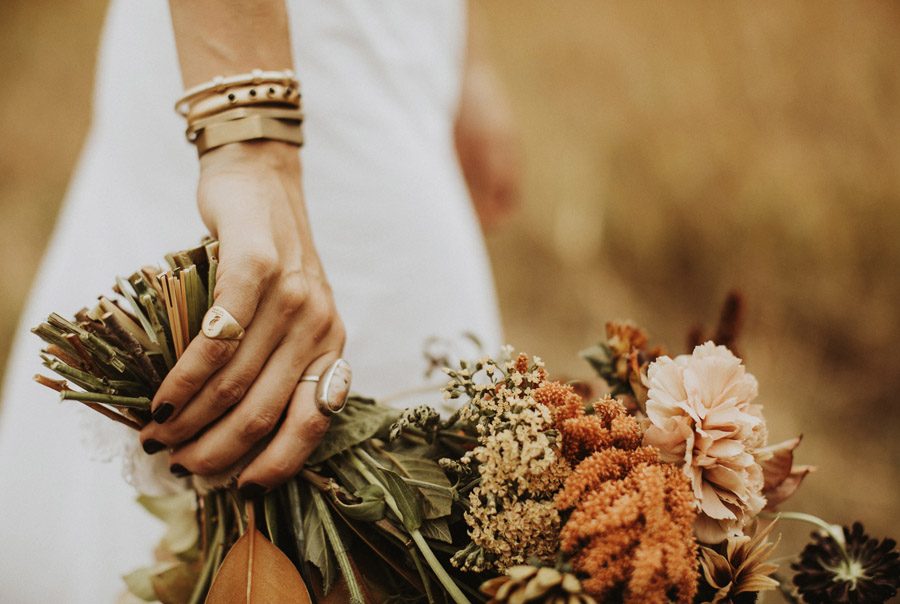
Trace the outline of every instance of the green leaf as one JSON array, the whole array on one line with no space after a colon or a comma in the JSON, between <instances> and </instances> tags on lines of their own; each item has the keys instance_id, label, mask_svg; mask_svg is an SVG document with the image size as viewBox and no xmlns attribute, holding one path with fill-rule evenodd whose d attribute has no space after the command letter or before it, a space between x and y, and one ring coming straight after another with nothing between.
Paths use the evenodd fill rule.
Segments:
<instances>
[{"instance_id":1,"label":"green leaf","mask_svg":"<svg viewBox=\"0 0 900 604\"><path fill-rule=\"evenodd\" d=\"M155 497L144 495L139 496L137 500L146 510L166 524L167 530L162 543L174 554L185 554L191 551L198 542L199 532L195 514L196 506L195 492L191 491L185 491L174 495Z\"/></svg>"},{"instance_id":2,"label":"green leaf","mask_svg":"<svg viewBox=\"0 0 900 604\"><path fill-rule=\"evenodd\" d=\"M327 594L338 575L334 554L329 545L322 520L312 499L311 491L313 487L309 486L305 494L302 508L303 516L304 550L303 555L305 560L319 569L323 579L323 589Z\"/></svg>"},{"instance_id":3,"label":"green leaf","mask_svg":"<svg viewBox=\"0 0 900 604\"><path fill-rule=\"evenodd\" d=\"M151 602L158 601L151 578L161 570L157 567L144 567L136 570L122 577L130 593L144 601ZM167 567L171 566L170 563Z\"/></svg>"},{"instance_id":4,"label":"green leaf","mask_svg":"<svg viewBox=\"0 0 900 604\"><path fill-rule=\"evenodd\" d=\"M436 519L429 519L424 522L420 528L422 535L427 538L448 543L452 543L452 536L450 532L449 525L446 518L440 518Z\"/></svg>"},{"instance_id":5,"label":"green leaf","mask_svg":"<svg viewBox=\"0 0 900 604\"><path fill-rule=\"evenodd\" d=\"M417 529L422 525L423 516L419 500L415 491L395 472L383 468L373 467L374 471L386 489L393 497L405 527L411 532Z\"/></svg>"},{"instance_id":6,"label":"green leaf","mask_svg":"<svg viewBox=\"0 0 900 604\"><path fill-rule=\"evenodd\" d=\"M147 602L161 602L165 604L183 604L188 601L193 588L198 579L200 567L200 562L184 563L167 562L151 567L142 568L125 575L123 579L127 586L130 593Z\"/></svg>"},{"instance_id":7,"label":"green leaf","mask_svg":"<svg viewBox=\"0 0 900 604\"><path fill-rule=\"evenodd\" d=\"M344 410L332 418L331 426L320 444L310 457L307 463L313 465L323 462L331 457L367 440L376 434L384 425L392 422L398 412L390 409L366 402L357 398L351 398Z\"/></svg>"},{"instance_id":8,"label":"green leaf","mask_svg":"<svg viewBox=\"0 0 900 604\"><path fill-rule=\"evenodd\" d=\"M433 485L438 488L431 488L415 485L414 488L421 494L423 515L425 519L434 519L448 516L451 511L453 500L450 490L452 486L445 473L437 462L425 456L415 456L402 453L384 452L384 457L390 461L402 476Z\"/></svg>"},{"instance_id":9,"label":"green leaf","mask_svg":"<svg viewBox=\"0 0 900 604\"><path fill-rule=\"evenodd\" d=\"M334 503L338 507L342 514L352 519L367 522L373 522L382 519L385 514L385 494L383 489L377 485L366 485L353 494L362 500L361 501L349 504L343 502L335 497Z\"/></svg>"}]
</instances>

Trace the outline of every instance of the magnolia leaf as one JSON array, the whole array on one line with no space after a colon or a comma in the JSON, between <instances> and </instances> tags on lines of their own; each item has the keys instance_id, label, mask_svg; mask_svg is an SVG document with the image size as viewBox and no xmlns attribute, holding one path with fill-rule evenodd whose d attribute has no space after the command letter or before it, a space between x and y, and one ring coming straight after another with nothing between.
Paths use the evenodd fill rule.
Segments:
<instances>
[{"instance_id":1,"label":"magnolia leaf","mask_svg":"<svg viewBox=\"0 0 900 604\"><path fill-rule=\"evenodd\" d=\"M410 531L418 529L422 523L423 515L417 495L413 488L406 484L398 474L388 469L374 467L380 480L388 492L393 496L405 527Z\"/></svg>"},{"instance_id":2,"label":"magnolia leaf","mask_svg":"<svg viewBox=\"0 0 900 604\"><path fill-rule=\"evenodd\" d=\"M310 457L307 463L313 465L320 463L374 436L384 425L392 422L398 412L387 408L364 402L359 399L351 398L347 405L341 413L333 416L330 427L322 441Z\"/></svg>"},{"instance_id":3,"label":"magnolia leaf","mask_svg":"<svg viewBox=\"0 0 900 604\"><path fill-rule=\"evenodd\" d=\"M425 520L420 528L422 535L427 538L448 543L452 543L452 536L450 532L449 525L446 518L439 518L435 519L429 519Z\"/></svg>"},{"instance_id":4,"label":"magnolia leaf","mask_svg":"<svg viewBox=\"0 0 900 604\"><path fill-rule=\"evenodd\" d=\"M255 527L255 523L251 522L248 530L232 546L215 576L206 598L206 604L266 604L276 602L286 604L311 604L311 599L306 586L292 562Z\"/></svg>"},{"instance_id":5,"label":"magnolia leaf","mask_svg":"<svg viewBox=\"0 0 900 604\"><path fill-rule=\"evenodd\" d=\"M196 519L196 499L193 491L185 491L172 495L154 497L143 495L139 496L137 500L146 510L166 524L167 531L162 541L163 545L174 554L183 554L190 551L198 541L199 531Z\"/></svg>"},{"instance_id":6,"label":"magnolia leaf","mask_svg":"<svg viewBox=\"0 0 900 604\"><path fill-rule=\"evenodd\" d=\"M385 457L395 465L402 476L433 485L438 488L414 486L422 496L422 508L424 519L430 519L440 518L450 514L453 500L450 491L452 486L446 475L437 462L430 458L423 456L414 456L401 453L385 453Z\"/></svg>"},{"instance_id":7,"label":"magnolia leaf","mask_svg":"<svg viewBox=\"0 0 900 604\"><path fill-rule=\"evenodd\" d=\"M354 495L362 501L354 503L345 503L336 498L334 502L342 514L352 519L367 522L373 522L379 520L384 517L385 511L385 495L384 491L380 486L369 484L356 491Z\"/></svg>"},{"instance_id":8,"label":"magnolia leaf","mask_svg":"<svg viewBox=\"0 0 900 604\"><path fill-rule=\"evenodd\" d=\"M185 604L189 602L196 583L197 583L202 565L200 561L190 563L183 563L175 565L151 577L151 582L157 599L164 604Z\"/></svg>"},{"instance_id":9,"label":"magnolia leaf","mask_svg":"<svg viewBox=\"0 0 900 604\"><path fill-rule=\"evenodd\" d=\"M303 514L304 560L318 568L322 578L324 592L327 594L338 575L337 563L328 542L323 523L315 506L308 492L303 500L302 512Z\"/></svg>"}]
</instances>

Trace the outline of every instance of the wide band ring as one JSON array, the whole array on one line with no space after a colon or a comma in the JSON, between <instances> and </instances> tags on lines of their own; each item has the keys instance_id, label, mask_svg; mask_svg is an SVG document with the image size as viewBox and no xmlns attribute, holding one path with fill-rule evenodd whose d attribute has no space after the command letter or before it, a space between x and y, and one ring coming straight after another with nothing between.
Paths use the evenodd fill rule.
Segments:
<instances>
[{"instance_id":1,"label":"wide band ring","mask_svg":"<svg viewBox=\"0 0 900 604\"><path fill-rule=\"evenodd\" d=\"M348 362L342 358L338 358L320 375L305 375L300 378L299 382L313 382L317 383L315 402L319 411L327 416L333 415L341 412L347 404L352 378L352 371Z\"/></svg>"},{"instance_id":2,"label":"wide band ring","mask_svg":"<svg viewBox=\"0 0 900 604\"><path fill-rule=\"evenodd\" d=\"M244 335L244 330L234 317L224 308L220 306L212 306L205 315L202 324L202 333L207 337L212 339L231 340L240 340Z\"/></svg>"}]
</instances>

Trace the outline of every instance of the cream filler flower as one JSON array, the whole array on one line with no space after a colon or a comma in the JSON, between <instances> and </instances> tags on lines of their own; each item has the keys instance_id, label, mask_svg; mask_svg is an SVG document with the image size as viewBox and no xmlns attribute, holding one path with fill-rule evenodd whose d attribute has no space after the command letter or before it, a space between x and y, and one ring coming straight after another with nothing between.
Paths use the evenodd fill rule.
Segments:
<instances>
[{"instance_id":1,"label":"cream filler flower","mask_svg":"<svg viewBox=\"0 0 900 604\"><path fill-rule=\"evenodd\" d=\"M741 361L725 347L708 342L695 348L691 355L681 355L675 358L661 357L649 366L644 382L648 389L647 414L651 423L644 434L644 443L658 448L664 460L683 464L684 472L690 479L699 510L695 530L699 541L714 543L740 535L744 525L765 507L763 470L756 457L756 451L765 445L766 432L760 406L751 404L758 394L757 380L746 371Z\"/></svg>"}]
</instances>

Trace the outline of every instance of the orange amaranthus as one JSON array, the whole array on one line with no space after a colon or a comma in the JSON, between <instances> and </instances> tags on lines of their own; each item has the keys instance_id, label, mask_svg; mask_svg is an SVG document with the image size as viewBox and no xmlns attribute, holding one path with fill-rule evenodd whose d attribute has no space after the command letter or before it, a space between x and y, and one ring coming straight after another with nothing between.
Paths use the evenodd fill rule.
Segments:
<instances>
[{"instance_id":1,"label":"orange amaranthus","mask_svg":"<svg viewBox=\"0 0 900 604\"><path fill-rule=\"evenodd\" d=\"M582 583L585 591L603 601L644 602L664 601L691 602L696 594L698 571L697 546L692 532L696 513L688 479L675 466L662 462L655 448L641 446L642 430L638 420L630 416L620 402L608 397L594 404L592 415L576 409L574 389L551 382L537 390L533 396L551 409L561 439L563 455L574 467L554 501L561 514L569 513L560 533L562 551L573 556L571 561L576 571L587 576Z\"/></svg>"}]
</instances>

